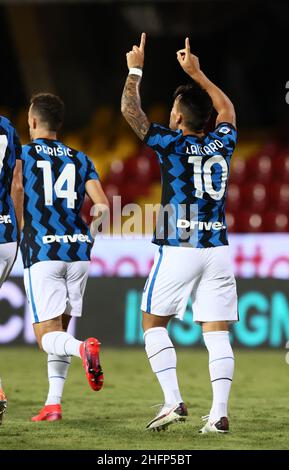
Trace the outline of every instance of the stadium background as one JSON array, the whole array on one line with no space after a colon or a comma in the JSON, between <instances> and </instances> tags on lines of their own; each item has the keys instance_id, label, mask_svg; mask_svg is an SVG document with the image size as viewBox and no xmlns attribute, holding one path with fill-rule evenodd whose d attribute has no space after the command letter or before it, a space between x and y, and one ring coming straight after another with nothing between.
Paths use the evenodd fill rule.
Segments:
<instances>
[{"instance_id":1,"label":"stadium background","mask_svg":"<svg viewBox=\"0 0 289 470\"><path fill-rule=\"evenodd\" d=\"M207 367L207 353L201 346L200 328L192 324L189 305L184 324L173 323L170 332L177 349L181 389L191 413L183 429L177 427L164 434L151 436L143 430L153 411L148 408L162 397L141 346L142 337L139 306L142 288L156 249L150 242L151 234L143 229L136 238L127 233L121 237L98 239L95 244L85 301L83 318L72 324L72 329L80 339L96 334L105 347L102 358L106 378L104 390L96 396L88 391L80 361L73 361L65 389L63 405L64 421L48 427L29 422L30 417L41 407L47 388L45 354L37 353L22 281L22 265L19 257L9 280L0 291L0 372L9 402L8 411L1 429L0 449L270 449L288 449L288 369L285 346L289 338L289 113L289 73L286 53L289 6L286 2L236 1L89 1L16 1L0 0L0 41L1 63L0 86L0 113L10 117L17 128L23 143L28 142L27 109L31 93L45 90L57 93L64 99L67 109L66 122L61 136L67 144L85 151L94 161L110 201L114 195L122 195L122 203L158 203L160 195L159 170L152 153L140 144L120 114L120 97L126 74L125 53L145 30L148 36L142 94L144 107L152 120L167 124L173 90L187 80L175 60L175 51L181 47L185 36L190 35L192 49L200 58L201 65L209 76L227 92L235 104L238 118L239 141L233 160L229 186L227 212L232 256L238 285L240 322L232 330L237 365L230 402L233 433L223 439L219 436L198 437L201 416L209 410L211 396ZM87 201L83 215L89 218L89 205Z\"/></svg>"},{"instance_id":2,"label":"stadium background","mask_svg":"<svg viewBox=\"0 0 289 470\"><path fill-rule=\"evenodd\" d=\"M120 114L120 98L126 74L125 52L137 40L142 29L148 34L144 77L142 87L143 104L152 120L166 125L172 100L171 96L177 85L188 81L175 60L175 51L183 45L183 38L187 34L205 72L227 92L236 106L239 134L239 142L233 158L228 194L227 215L233 259L240 297L240 323L235 327L233 338L240 346L253 347L268 346L274 348L284 347L289 335L289 307L287 280L289 273L289 118L286 100L287 61L276 60L276 51L282 46L286 33L286 10L289 14L289 6L275 2L260 6L260 2L203 1L181 2L28 2L0 2L0 43L2 62L0 81L0 112L13 120L24 144L29 140L27 125L27 107L31 94L43 90L57 93L65 100L67 111L62 137L65 143L83 150L93 159L111 203L113 196L121 196L122 206L135 201L143 208L145 203L158 203L160 199L159 167L152 152L138 141ZM96 239L90 276L85 301L85 317L72 326L79 336L84 336L90 331L96 331L108 346L137 345L142 343L139 306L142 287L150 268L155 250L142 218L139 236L109 237ZM22 281L22 264L19 258L10 278L1 291L0 343L34 343ZM185 324L173 326L175 343L185 346L197 345L200 341L200 329L192 324L189 305ZM90 207L88 200L82 213L88 220ZM111 336L109 327L112 322L116 325L115 334Z\"/></svg>"}]
</instances>

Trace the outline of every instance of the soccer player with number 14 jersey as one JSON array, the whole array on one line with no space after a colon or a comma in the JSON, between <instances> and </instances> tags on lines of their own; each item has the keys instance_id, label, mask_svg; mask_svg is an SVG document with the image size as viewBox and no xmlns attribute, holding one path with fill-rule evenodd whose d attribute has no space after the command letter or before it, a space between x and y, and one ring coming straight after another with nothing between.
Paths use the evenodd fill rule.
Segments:
<instances>
[{"instance_id":1,"label":"soccer player with number 14 jersey","mask_svg":"<svg viewBox=\"0 0 289 470\"><path fill-rule=\"evenodd\" d=\"M176 90L168 128L150 122L141 107L139 90L144 62L145 36L143 32L139 46L135 45L126 57L129 71L122 97L122 113L136 134L150 147L155 150L160 164L162 179L162 206L153 241L159 246L153 266L144 289L142 303L145 349L153 371L156 375L164 394L164 404L155 418L148 423L147 428L160 430L177 421L185 420L188 413L180 392L176 372L176 353L168 334L167 327L169 320L175 316L182 320L190 295L192 299L194 321L202 325L204 342L209 352L209 369L213 393L213 401L209 416L204 417L205 423L200 432L224 433L229 431L227 406L234 370L234 357L229 338L229 322L238 321L236 285L229 256L225 212L225 201L230 162L236 142L236 127L234 107L228 97L206 77L200 68L198 58L190 52L189 38L185 42L185 48L177 52L178 62L191 79L190 83ZM215 129L211 132L204 131L214 106L217 113Z\"/></svg>"},{"instance_id":2,"label":"soccer player with number 14 jersey","mask_svg":"<svg viewBox=\"0 0 289 470\"><path fill-rule=\"evenodd\" d=\"M49 390L47 400L43 409L31 420L36 421L54 421L62 418L61 401L62 393L72 355L82 359L88 381L94 391L101 390L103 383L103 375L99 360L99 341L95 338L90 338L83 342L78 340L66 331L71 317L80 317L82 313L82 300L87 280L93 238L89 228L81 218L81 210L85 194L89 196L93 203L108 207L108 203L92 161L83 152L70 148L57 139L57 134L63 122L64 104L56 95L41 93L32 98L28 116L28 122L32 142L24 146L21 159L23 168L19 170L18 178L23 179L24 195L24 223L21 242L21 249L24 266L24 281L36 337L40 348L48 354L48 368Z\"/></svg>"}]
</instances>

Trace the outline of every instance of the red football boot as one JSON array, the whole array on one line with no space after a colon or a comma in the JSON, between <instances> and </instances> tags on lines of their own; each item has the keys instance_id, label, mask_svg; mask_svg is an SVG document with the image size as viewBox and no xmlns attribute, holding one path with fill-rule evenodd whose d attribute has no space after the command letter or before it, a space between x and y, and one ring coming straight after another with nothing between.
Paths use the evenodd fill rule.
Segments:
<instances>
[{"instance_id":1,"label":"red football boot","mask_svg":"<svg viewBox=\"0 0 289 470\"><path fill-rule=\"evenodd\" d=\"M42 421L57 421L62 419L62 411L61 406L60 404L56 404L54 405L46 405L40 410L39 414L31 418L31 421L35 422Z\"/></svg>"},{"instance_id":2,"label":"red football boot","mask_svg":"<svg viewBox=\"0 0 289 470\"><path fill-rule=\"evenodd\" d=\"M104 379L103 371L99 362L99 358L100 342L95 338L89 338L80 345L80 352L87 379L90 386L94 391L98 391L102 388Z\"/></svg>"},{"instance_id":3,"label":"red football boot","mask_svg":"<svg viewBox=\"0 0 289 470\"><path fill-rule=\"evenodd\" d=\"M2 423L3 415L6 410L7 406L7 399L5 395L3 390L0 387L0 426Z\"/></svg>"}]
</instances>

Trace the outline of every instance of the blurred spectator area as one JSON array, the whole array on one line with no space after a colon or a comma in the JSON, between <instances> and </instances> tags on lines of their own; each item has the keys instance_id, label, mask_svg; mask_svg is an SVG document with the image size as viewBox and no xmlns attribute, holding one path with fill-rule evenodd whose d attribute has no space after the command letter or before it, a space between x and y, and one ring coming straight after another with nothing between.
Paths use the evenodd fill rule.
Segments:
<instances>
[{"instance_id":1,"label":"blurred spectator area","mask_svg":"<svg viewBox=\"0 0 289 470\"><path fill-rule=\"evenodd\" d=\"M289 232L289 145L273 140L270 142L262 141L253 148L245 142L239 144L233 156L228 187L226 208L228 229L232 232L242 233L255 232Z\"/></svg>"},{"instance_id":2,"label":"blurred spectator area","mask_svg":"<svg viewBox=\"0 0 289 470\"><path fill-rule=\"evenodd\" d=\"M242 133L232 159L227 195L226 211L227 215L227 225L230 232L244 233L253 232L289 232L289 146L276 140L268 141L267 133ZM159 204L161 197L160 174L158 161L153 151L139 141L119 112L110 107L103 106L97 109L86 127L77 131L62 135L61 139L69 146L83 151L92 159L99 174L103 187L112 206L113 196L121 196L121 207L131 203L136 203L144 210L145 204ZM20 111L16 117L10 116L8 109L0 109L0 114L7 115L13 120L23 143L29 141L26 110ZM151 121L165 124L168 120L168 110L160 105L156 105L147 110ZM142 210L142 225L137 225L143 233L151 233L151 225L145 226L145 211ZM86 200L83 209L83 216L89 223L91 202ZM257 136L252 141L252 135Z\"/></svg>"}]
</instances>

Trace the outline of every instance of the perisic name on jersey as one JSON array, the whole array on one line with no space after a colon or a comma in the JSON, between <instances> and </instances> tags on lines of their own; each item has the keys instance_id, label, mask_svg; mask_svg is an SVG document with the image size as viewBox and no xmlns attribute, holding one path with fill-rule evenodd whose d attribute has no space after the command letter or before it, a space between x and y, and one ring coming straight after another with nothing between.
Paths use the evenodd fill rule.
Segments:
<instances>
[{"instance_id":1,"label":"perisic name on jersey","mask_svg":"<svg viewBox=\"0 0 289 470\"><path fill-rule=\"evenodd\" d=\"M66 156L73 157L73 152L71 148L67 147L57 146L58 147L53 147L45 145L35 145L35 149L38 154L44 153L44 154L52 156Z\"/></svg>"}]
</instances>

